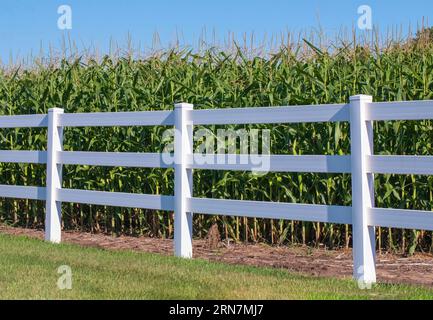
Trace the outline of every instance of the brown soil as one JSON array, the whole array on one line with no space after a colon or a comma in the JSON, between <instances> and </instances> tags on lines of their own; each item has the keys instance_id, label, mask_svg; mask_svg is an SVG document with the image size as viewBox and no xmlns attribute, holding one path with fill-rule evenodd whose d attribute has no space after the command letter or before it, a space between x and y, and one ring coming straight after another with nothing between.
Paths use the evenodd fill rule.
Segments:
<instances>
[{"instance_id":1,"label":"brown soil","mask_svg":"<svg viewBox=\"0 0 433 320\"><path fill-rule=\"evenodd\" d=\"M350 278L352 273L352 255L350 250L329 250L304 247L272 246L261 244L251 244L219 243L218 249L209 249L209 240L194 240L194 257L213 261L217 261L232 264L239 264L280 268L307 275L343 278ZM377 255L377 277L379 282L388 283L401 283L433 286L433 255L418 253L409 257L388 253ZM169 255L173 254L173 245L172 240L155 238L122 236L116 237L100 234L93 234L74 231L67 231L62 233L64 242L107 249L120 250L125 249ZM16 228L0 225L0 233L16 235L23 235L36 238L43 239L43 230Z\"/></svg>"}]
</instances>

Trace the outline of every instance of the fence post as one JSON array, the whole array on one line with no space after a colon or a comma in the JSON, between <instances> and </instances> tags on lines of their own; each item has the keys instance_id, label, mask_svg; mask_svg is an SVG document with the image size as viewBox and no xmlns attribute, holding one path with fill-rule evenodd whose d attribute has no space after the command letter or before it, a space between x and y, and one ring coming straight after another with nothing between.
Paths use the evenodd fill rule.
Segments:
<instances>
[{"instance_id":1,"label":"fence post","mask_svg":"<svg viewBox=\"0 0 433 320\"><path fill-rule=\"evenodd\" d=\"M373 130L372 121L366 121L366 114L368 111L368 104L372 102L372 97L367 95L358 95L350 97L350 120L351 154L352 188L352 225L354 274L354 278L364 284L376 283L375 258L375 227L369 225L368 209L374 207L374 176L366 171L367 160L366 156L373 154Z\"/></svg>"},{"instance_id":2,"label":"fence post","mask_svg":"<svg viewBox=\"0 0 433 320\"><path fill-rule=\"evenodd\" d=\"M175 162L175 178L174 201L174 243L175 255L179 257L188 258L192 258L192 237L193 233L192 226L192 212L187 212L187 204L188 198L192 197L193 180L192 179L192 169L187 168L187 156L193 153L193 125L191 121L190 111L193 110L193 104L179 103L175 105L174 113L175 115L175 140L174 144Z\"/></svg>"},{"instance_id":3,"label":"fence post","mask_svg":"<svg viewBox=\"0 0 433 320\"><path fill-rule=\"evenodd\" d=\"M45 229L45 240L56 243L61 242L61 202L57 201L57 189L62 187L62 165L57 162L57 152L62 151L63 135L63 128L58 125L58 115L63 113L63 109L57 108L52 108L48 110L48 128L47 159L46 186L46 206Z\"/></svg>"}]
</instances>

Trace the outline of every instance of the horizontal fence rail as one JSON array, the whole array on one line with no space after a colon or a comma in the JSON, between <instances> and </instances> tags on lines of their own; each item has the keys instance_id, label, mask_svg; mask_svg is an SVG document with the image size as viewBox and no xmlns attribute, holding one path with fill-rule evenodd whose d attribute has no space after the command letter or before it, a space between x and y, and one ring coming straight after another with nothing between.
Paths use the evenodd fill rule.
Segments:
<instances>
[{"instance_id":1,"label":"horizontal fence rail","mask_svg":"<svg viewBox=\"0 0 433 320\"><path fill-rule=\"evenodd\" d=\"M17 198L37 200L46 200L46 188L44 187L25 186L5 185L0 185L0 197L11 198Z\"/></svg>"},{"instance_id":2,"label":"horizontal fence rail","mask_svg":"<svg viewBox=\"0 0 433 320\"><path fill-rule=\"evenodd\" d=\"M426 100L422 101L415 101L393 102L387 102L371 103L366 114L366 120L384 121L385 120L424 120L433 119L433 100Z\"/></svg>"},{"instance_id":3,"label":"horizontal fence rail","mask_svg":"<svg viewBox=\"0 0 433 320\"><path fill-rule=\"evenodd\" d=\"M44 151L28 151L22 150L24 151L18 150L0 150L0 162L19 163L46 164L47 160L47 153Z\"/></svg>"},{"instance_id":4,"label":"horizontal fence rail","mask_svg":"<svg viewBox=\"0 0 433 320\"><path fill-rule=\"evenodd\" d=\"M370 225L385 227L405 228L410 229L414 229L433 230L433 211L412 210L400 209L378 208L369 208L370 218Z\"/></svg>"},{"instance_id":5,"label":"horizontal fence rail","mask_svg":"<svg viewBox=\"0 0 433 320\"><path fill-rule=\"evenodd\" d=\"M112 206L137 208L159 210L174 210L173 201L173 196L150 195L146 194L136 194L117 192L91 191L87 190L67 189L58 189L57 192L58 197L57 200L63 202L68 202L88 204Z\"/></svg>"},{"instance_id":6,"label":"horizontal fence rail","mask_svg":"<svg viewBox=\"0 0 433 320\"><path fill-rule=\"evenodd\" d=\"M374 155L376 156L369 156L368 163L367 171L372 173L389 174L408 174L429 175L433 175L433 156L391 156L393 155L380 156Z\"/></svg>"},{"instance_id":7,"label":"horizontal fence rail","mask_svg":"<svg viewBox=\"0 0 433 320\"><path fill-rule=\"evenodd\" d=\"M322 122L349 121L349 105L345 104L336 104L332 105L304 106L278 107L265 107L243 108L212 109L204 110L194 110L192 113L192 121L195 125L226 124L263 124L286 123Z\"/></svg>"},{"instance_id":8,"label":"horizontal fence rail","mask_svg":"<svg viewBox=\"0 0 433 320\"><path fill-rule=\"evenodd\" d=\"M53 242L60 242L61 202L175 211L174 237L175 255L183 257L192 257L192 214L228 215L272 219L282 219L343 224L352 224L354 277L365 282L376 282L374 226L433 230L433 212L407 209L378 208L374 206L373 174L408 174L433 175L433 156L399 155L374 155L373 150L373 121L433 119L433 101L384 102L374 103L369 95L352 96L349 103L305 106L263 107L194 110L192 105L184 103L176 104L174 110L133 112L106 112L65 114L62 109L50 109L48 114L0 116L0 128L47 128L48 140L47 151L9 150L0 150L0 162L40 164L47 166L47 187L0 185L0 197L39 200L46 201L46 239ZM263 124L288 123L336 122L350 122L351 155L283 155L261 154L207 154L193 153L193 125ZM202 198L193 197L192 176L194 170L228 170L270 172L304 172L352 174L352 206L345 206ZM89 151L64 151L62 145L63 127L82 127L87 126L175 126L174 153L93 152ZM69 189L62 188L62 165L112 166L175 169L175 195L160 195Z\"/></svg>"},{"instance_id":9,"label":"horizontal fence rail","mask_svg":"<svg viewBox=\"0 0 433 320\"><path fill-rule=\"evenodd\" d=\"M61 151L57 153L58 163L65 165L80 165L103 166L141 167L152 168L168 168L173 166L165 162L163 154L155 153L140 153L118 152L71 152Z\"/></svg>"},{"instance_id":10,"label":"horizontal fence rail","mask_svg":"<svg viewBox=\"0 0 433 320\"><path fill-rule=\"evenodd\" d=\"M0 128L24 128L33 127L31 128L40 127L48 127L48 122L47 115L35 114L37 115L27 115L5 116L0 116Z\"/></svg>"},{"instance_id":11,"label":"horizontal fence rail","mask_svg":"<svg viewBox=\"0 0 433 320\"><path fill-rule=\"evenodd\" d=\"M148 126L163 125L165 126L174 125L174 116L173 111L144 111L140 112L104 112L86 113L64 114L59 115L59 125L65 127L104 126Z\"/></svg>"},{"instance_id":12,"label":"horizontal fence rail","mask_svg":"<svg viewBox=\"0 0 433 320\"><path fill-rule=\"evenodd\" d=\"M188 202L189 203L188 210L192 212L211 214L228 215L250 217L276 219L294 220L301 221L312 221L333 223L346 224L351 224L351 208L342 206L318 205L273 202L257 201L235 200L210 199L205 198L190 198Z\"/></svg>"},{"instance_id":13,"label":"horizontal fence rail","mask_svg":"<svg viewBox=\"0 0 433 320\"><path fill-rule=\"evenodd\" d=\"M229 154L214 155L204 154L196 154L188 156L187 166L194 169L213 170L227 170L250 171L279 172L305 172L328 173L350 173L350 156L303 155L267 155L259 154L255 155Z\"/></svg>"}]
</instances>

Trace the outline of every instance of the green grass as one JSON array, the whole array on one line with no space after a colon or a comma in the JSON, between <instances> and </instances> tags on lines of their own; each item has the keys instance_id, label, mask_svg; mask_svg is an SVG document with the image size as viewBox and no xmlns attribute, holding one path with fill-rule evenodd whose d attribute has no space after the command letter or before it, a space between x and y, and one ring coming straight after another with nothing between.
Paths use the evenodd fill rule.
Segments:
<instances>
[{"instance_id":1,"label":"green grass","mask_svg":"<svg viewBox=\"0 0 433 320\"><path fill-rule=\"evenodd\" d=\"M396 285L376 285L370 290L359 290L355 281L312 277L291 274L283 270L242 266L234 266L221 263L213 263L198 259L188 260L160 255L127 251L112 251L67 244L55 245L29 238L4 235L0 235L0 299L7 299L433 299L433 290L423 287ZM71 290L61 290L57 288L58 273L57 268L63 264L72 267L73 279Z\"/></svg>"}]
</instances>

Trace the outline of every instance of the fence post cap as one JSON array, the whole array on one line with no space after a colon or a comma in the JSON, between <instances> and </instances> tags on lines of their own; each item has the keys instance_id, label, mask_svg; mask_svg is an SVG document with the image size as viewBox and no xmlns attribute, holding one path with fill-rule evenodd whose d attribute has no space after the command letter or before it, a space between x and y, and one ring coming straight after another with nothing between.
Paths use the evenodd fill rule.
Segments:
<instances>
[{"instance_id":1,"label":"fence post cap","mask_svg":"<svg viewBox=\"0 0 433 320\"><path fill-rule=\"evenodd\" d=\"M64 111L64 109L63 108L59 108L55 107L56 108L49 108L48 111L49 112L63 113Z\"/></svg>"},{"instance_id":2,"label":"fence post cap","mask_svg":"<svg viewBox=\"0 0 433 320\"><path fill-rule=\"evenodd\" d=\"M359 94L359 95L350 96L349 100L352 101L362 101L360 100L367 102L371 102L373 101L373 97L370 95Z\"/></svg>"},{"instance_id":3,"label":"fence post cap","mask_svg":"<svg viewBox=\"0 0 433 320\"><path fill-rule=\"evenodd\" d=\"M193 104L185 103L175 103L175 108L191 109L193 109Z\"/></svg>"}]
</instances>

